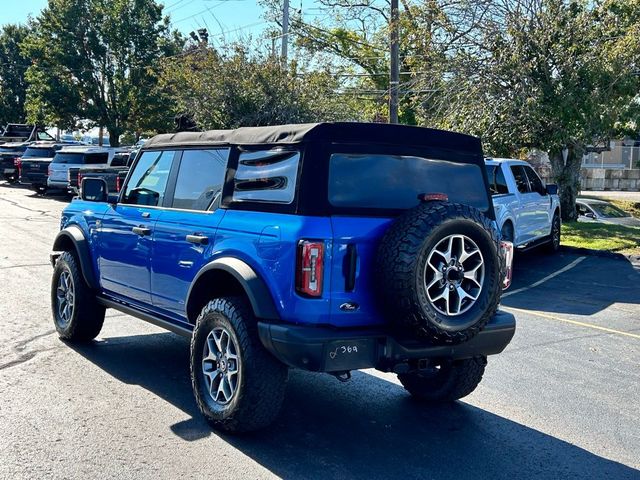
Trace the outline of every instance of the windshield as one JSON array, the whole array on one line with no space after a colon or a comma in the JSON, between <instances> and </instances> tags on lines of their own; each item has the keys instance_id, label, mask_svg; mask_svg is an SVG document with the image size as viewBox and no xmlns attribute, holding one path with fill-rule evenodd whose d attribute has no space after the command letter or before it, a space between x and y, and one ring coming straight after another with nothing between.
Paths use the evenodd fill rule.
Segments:
<instances>
[{"instance_id":1,"label":"windshield","mask_svg":"<svg viewBox=\"0 0 640 480\"><path fill-rule=\"evenodd\" d=\"M593 209L597 214L599 216L607 218L619 218L628 217L631 215L613 205L604 203L592 203L588 206Z\"/></svg>"},{"instance_id":2,"label":"windshield","mask_svg":"<svg viewBox=\"0 0 640 480\"><path fill-rule=\"evenodd\" d=\"M28 147L24 154L22 158L53 158L55 155L55 149L48 147Z\"/></svg>"},{"instance_id":3,"label":"windshield","mask_svg":"<svg viewBox=\"0 0 640 480\"><path fill-rule=\"evenodd\" d=\"M445 193L451 202L467 204L483 211L489 210L488 197L482 171L479 166L472 164L458 163L415 156L376 154L344 154L339 153L331 155L329 177L329 202L336 207L347 207L385 209L409 209L419 204L418 195L428 193Z\"/></svg>"}]
</instances>

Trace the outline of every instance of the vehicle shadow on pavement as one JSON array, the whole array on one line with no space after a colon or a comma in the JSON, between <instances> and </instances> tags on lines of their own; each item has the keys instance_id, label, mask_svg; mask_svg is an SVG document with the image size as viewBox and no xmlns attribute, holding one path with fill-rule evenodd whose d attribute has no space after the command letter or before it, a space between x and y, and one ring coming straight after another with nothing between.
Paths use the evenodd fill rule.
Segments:
<instances>
[{"instance_id":1,"label":"vehicle shadow on pavement","mask_svg":"<svg viewBox=\"0 0 640 480\"><path fill-rule=\"evenodd\" d=\"M534 251L518 254L514 262L513 284L503 297L502 304L506 306L530 310L581 315L591 315L603 311L615 303L623 303L640 305L640 268L625 259L586 256L580 261L580 255L568 254L546 255ZM546 278L577 261L575 266L550 278ZM540 285L534 285L542 280Z\"/></svg>"},{"instance_id":2,"label":"vehicle shadow on pavement","mask_svg":"<svg viewBox=\"0 0 640 480\"><path fill-rule=\"evenodd\" d=\"M188 341L169 333L109 338L84 346L70 345L81 355L120 381L141 386L188 414L190 419L167 427L185 441L201 441L212 434L218 436L278 476L286 478L450 478L454 479L475 478L639 478L640 471L601 457L562 440L463 402L441 407L428 407L412 400L400 386L363 372L355 372L350 383L342 384L329 375L292 371L282 412L274 424L262 432L234 436L215 433L200 415L191 392L188 369Z\"/></svg>"}]
</instances>

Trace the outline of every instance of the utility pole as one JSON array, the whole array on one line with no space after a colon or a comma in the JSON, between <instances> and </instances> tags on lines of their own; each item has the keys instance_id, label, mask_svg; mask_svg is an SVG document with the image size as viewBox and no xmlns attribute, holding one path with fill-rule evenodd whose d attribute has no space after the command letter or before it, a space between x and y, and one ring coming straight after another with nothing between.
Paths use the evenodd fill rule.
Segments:
<instances>
[{"instance_id":1,"label":"utility pole","mask_svg":"<svg viewBox=\"0 0 640 480\"><path fill-rule=\"evenodd\" d=\"M284 67L288 64L288 44L289 22L289 0L284 0L283 7L282 30L282 41L281 60Z\"/></svg>"},{"instance_id":2,"label":"utility pole","mask_svg":"<svg viewBox=\"0 0 640 480\"><path fill-rule=\"evenodd\" d=\"M398 101L399 73L399 11L398 0L391 0L390 35L390 77L389 100L389 123L398 123Z\"/></svg>"}]
</instances>

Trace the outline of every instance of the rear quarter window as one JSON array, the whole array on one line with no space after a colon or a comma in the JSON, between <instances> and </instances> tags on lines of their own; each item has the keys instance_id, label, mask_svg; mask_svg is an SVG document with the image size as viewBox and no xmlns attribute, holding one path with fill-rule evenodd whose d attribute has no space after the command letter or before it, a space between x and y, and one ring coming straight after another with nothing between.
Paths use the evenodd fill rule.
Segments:
<instances>
[{"instance_id":1,"label":"rear quarter window","mask_svg":"<svg viewBox=\"0 0 640 480\"><path fill-rule=\"evenodd\" d=\"M484 211L488 210L488 198L482 170L478 165L458 163L415 156L379 154L350 154L336 153L331 155L329 173L329 202L336 207L368 208L379 209L409 209L419 204L418 195L426 193L445 193L450 201L469 205Z\"/></svg>"},{"instance_id":2,"label":"rear quarter window","mask_svg":"<svg viewBox=\"0 0 640 480\"><path fill-rule=\"evenodd\" d=\"M292 203L294 199L300 159L300 152L280 149L266 150L240 153L238 166L234 180L233 200L238 202L249 201L268 202L286 204Z\"/></svg>"},{"instance_id":3,"label":"rear quarter window","mask_svg":"<svg viewBox=\"0 0 640 480\"><path fill-rule=\"evenodd\" d=\"M508 194L509 192L504 173L502 169L499 165L486 165L488 180L491 194L494 195Z\"/></svg>"}]
</instances>

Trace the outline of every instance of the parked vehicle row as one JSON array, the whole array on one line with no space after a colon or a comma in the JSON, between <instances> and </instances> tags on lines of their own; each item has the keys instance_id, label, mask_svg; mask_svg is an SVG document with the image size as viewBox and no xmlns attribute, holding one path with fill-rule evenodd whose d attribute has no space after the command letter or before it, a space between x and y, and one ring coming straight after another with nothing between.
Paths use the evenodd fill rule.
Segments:
<instances>
[{"instance_id":1,"label":"parked vehicle row","mask_svg":"<svg viewBox=\"0 0 640 480\"><path fill-rule=\"evenodd\" d=\"M47 185L51 188L55 188L69 190L71 187L70 181L77 177L77 170L89 166L97 168L105 168L109 166L116 153L123 152L123 149L85 146L70 146L59 150L49 165ZM71 169L77 169L73 171L75 175L71 174Z\"/></svg>"},{"instance_id":2,"label":"parked vehicle row","mask_svg":"<svg viewBox=\"0 0 640 480\"><path fill-rule=\"evenodd\" d=\"M81 182L83 178L101 178L106 181L110 192L119 192L137 152L136 149L131 151L124 151L116 152L107 166L99 166L95 165L80 167L70 167L68 171L68 180L70 190L77 194L79 193Z\"/></svg>"},{"instance_id":3,"label":"parked vehicle row","mask_svg":"<svg viewBox=\"0 0 640 480\"><path fill-rule=\"evenodd\" d=\"M19 182L38 192L44 193L48 188L49 166L57 152L67 146L72 145L72 143L62 142L34 142L27 147L18 164L19 170Z\"/></svg>"}]
</instances>

